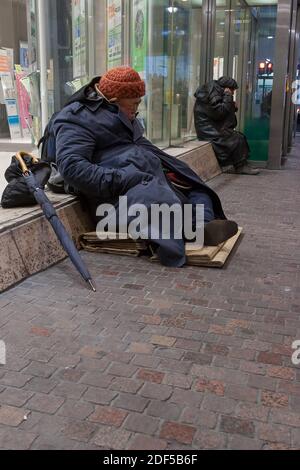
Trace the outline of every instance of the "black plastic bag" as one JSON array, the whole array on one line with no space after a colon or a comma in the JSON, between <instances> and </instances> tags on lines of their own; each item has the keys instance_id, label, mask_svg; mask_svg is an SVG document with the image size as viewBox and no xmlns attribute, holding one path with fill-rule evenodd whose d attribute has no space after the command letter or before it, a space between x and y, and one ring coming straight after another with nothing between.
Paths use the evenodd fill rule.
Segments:
<instances>
[{"instance_id":1,"label":"black plastic bag","mask_svg":"<svg viewBox=\"0 0 300 470\"><path fill-rule=\"evenodd\" d=\"M38 204L37 203L33 195L29 190L24 179L19 163L15 156L13 156L10 165L6 170L4 176L8 183L2 195L1 204L3 208L24 207L34 205ZM39 187L43 189L47 183L51 173L51 168L49 164L36 158L32 155L25 152L22 152L24 160L28 168L34 175Z\"/></svg>"}]
</instances>

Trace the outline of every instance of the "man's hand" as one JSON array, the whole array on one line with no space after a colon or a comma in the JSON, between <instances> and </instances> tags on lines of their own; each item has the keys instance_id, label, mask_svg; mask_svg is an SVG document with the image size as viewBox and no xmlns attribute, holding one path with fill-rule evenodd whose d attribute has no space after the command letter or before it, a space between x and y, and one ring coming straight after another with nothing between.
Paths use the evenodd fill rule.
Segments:
<instances>
[{"instance_id":1,"label":"man's hand","mask_svg":"<svg viewBox=\"0 0 300 470\"><path fill-rule=\"evenodd\" d=\"M232 95L233 97L234 92L235 91L229 88L225 88L224 91L224 93L227 93Z\"/></svg>"},{"instance_id":2,"label":"man's hand","mask_svg":"<svg viewBox=\"0 0 300 470\"><path fill-rule=\"evenodd\" d=\"M134 165L130 164L129 166L121 169L117 170L117 177L118 178L114 177L115 183L117 178L116 189L117 187L117 192L121 195L125 193L130 189L139 184L146 184L153 179L153 176L143 172L137 169Z\"/></svg>"}]
</instances>

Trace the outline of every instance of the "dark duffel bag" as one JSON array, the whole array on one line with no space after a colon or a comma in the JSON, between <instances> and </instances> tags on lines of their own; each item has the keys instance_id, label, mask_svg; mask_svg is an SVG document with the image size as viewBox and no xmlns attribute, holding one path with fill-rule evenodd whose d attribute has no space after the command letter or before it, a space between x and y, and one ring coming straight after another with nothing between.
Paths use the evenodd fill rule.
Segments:
<instances>
[{"instance_id":1,"label":"dark duffel bag","mask_svg":"<svg viewBox=\"0 0 300 470\"><path fill-rule=\"evenodd\" d=\"M25 181L18 161L13 155L10 166L5 170L5 178L8 183L2 194L1 203L3 208L23 207L27 206L36 205L37 203L32 193L30 193ZM30 153L24 152L19 152L23 158L28 168L34 175L39 187L43 189L47 183L51 173L51 168L49 163L42 161Z\"/></svg>"}]
</instances>

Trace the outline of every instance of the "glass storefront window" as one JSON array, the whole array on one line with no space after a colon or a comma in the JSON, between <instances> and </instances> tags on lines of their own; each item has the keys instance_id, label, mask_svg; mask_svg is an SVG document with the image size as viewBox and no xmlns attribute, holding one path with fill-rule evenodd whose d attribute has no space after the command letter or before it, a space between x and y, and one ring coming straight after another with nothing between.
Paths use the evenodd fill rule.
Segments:
<instances>
[{"instance_id":1,"label":"glass storefront window","mask_svg":"<svg viewBox=\"0 0 300 470\"><path fill-rule=\"evenodd\" d=\"M24 81L28 75L30 62L28 54L29 50L28 43L26 5L25 0L6 0L1 2L0 29L0 140L3 142L8 141L23 142L30 143L32 122L30 114L30 106L29 85L26 81L26 87Z\"/></svg>"},{"instance_id":2,"label":"glass storefront window","mask_svg":"<svg viewBox=\"0 0 300 470\"><path fill-rule=\"evenodd\" d=\"M48 33L47 31L48 42L47 58L48 74L48 105L49 117L60 109L68 99L82 84L87 82L89 78L88 71L88 56L87 5L86 0L47 0Z\"/></svg>"},{"instance_id":3,"label":"glass storefront window","mask_svg":"<svg viewBox=\"0 0 300 470\"><path fill-rule=\"evenodd\" d=\"M107 58L107 69L122 65L122 56L123 50L122 45L123 43L122 38L123 30L123 13L122 0L107 0L107 44L107 50L106 54Z\"/></svg>"},{"instance_id":4,"label":"glass storefront window","mask_svg":"<svg viewBox=\"0 0 300 470\"><path fill-rule=\"evenodd\" d=\"M251 8L252 30L251 41L252 45L251 50L250 62L248 70L248 81L247 98L246 102L244 131L247 136L251 150L251 159L258 160L268 160L268 155L269 137L273 79L273 68L275 48L275 42L277 11L277 5L272 5L268 6Z\"/></svg>"},{"instance_id":5,"label":"glass storefront window","mask_svg":"<svg viewBox=\"0 0 300 470\"><path fill-rule=\"evenodd\" d=\"M173 64L172 73L172 100L170 125L171 129L171 145L182 144L184 140L189 139L195 136L193 125L193 94L199 82L200 70L201 32L202 10L202 3L190 0L184 1L174 1L174 9L178 9L174 12L173 33L173 39L172 60Z\"/></svg>"},{"instance_id":6,"label":"glass storefront window","mask_svg":"<svg viewBox=\"0 0 300 470\"><path fill-rule=\"evenodd\" d=\"M106 62L101 64L101 72L122 65L131 65L147 83L146 95L139 108L139 118L145 128L146 134L152 136L154 140L163 141L163 131L161 109L154 109L155 121L152 127L152 122L149 117L150 109L157 104L158 92L164 89L161 83L157 90L155 74L165 56L165 49L161 34L164 22L164 6L169 6L169 1L133 0L105 0L107 10L102 14L106 15ZM159 69L159 78L163 70ZM162 99L158 104L161 105Z\"/></svg>"},{"instance_id":7,"label":"glass storefront window","mask_svg":"<svg viewBox=\"0 0 300 470\"><path fill-rule=\"evenodd\" d=\"M187 0L165 1L150 0L149 5L148 40L149 47L147 57L147 70L146 74L147 90L147 137L161 146L180 145L186 140L195 137L193 122L193 94L199 82L200 72L202 0Z\"/></svg>"},{"instance_id":8,"label":"glass storefront window","mask_svg":"<svg viewBox=\"0 0 300 470\"><path fill-rule=\"evenodd\" d=\"M235 100L238 104L237 118L239 128L242 129L244 124L244 105L246 89L246 75L248 51L249 32L249 26L250 22L249 17L249 9L246 9L244 5L238 0L232 0L230 4L230 40L228 64L228 74L237 81L239 87L235 94Z\"/></svg>"},{"instance_id":9,"label":"glass storefront window","mask_svg":"<svg viewBox=\"0 0 300 470\"><path fill-rule=\"evenodd\" d=\"M192 138L196 138L196 134L194 126L194 115L193 111L195 99L194 97L194 93L199 85L201 68L203 64L202 45L202 23L203 19L202 14L202 0L191 0L191 9L190 24L189 28L190 32L189 36L190 46L188 73L188 86L186 127L183 129L184 133L183 136L185 141Z\"/></svg>"},{"instance_id":10,"label":"glass storefront window","mask_svg":"<svg viewBox=\"0 0 300 470\"><path fill-rule=\"evenodd\" d=\"M228 30L228 22L229 0L216 0L215 27L214 55L213 64L213 79L216 80L225 74L224 71L226 65L227 67L227 57L228 41L228 37L225 37L225 26L226 28L226 33Z\"/></svg>"},{"instance_id":11,"label":"glass storefront window","mask_svg":"<svg viewBox=\"0 0 300 470\"><path fill-rule=\"evenodd\" d=\"M234 97L238 105L237 117L239 129L246 134L251 148L251 158L255 160L267 160L268 150L270 110L273 79L273 67L277 9L277 5L268 5L260 7L249 7L244 0L216 0L216 10L214 40L214 50L213 79L217 79L223 75L232 76L237 82L239 87ZM260 73L259 66L261 61L263 65Z\"/></svg>"},{"instance_id":12,"label":"glass storefront window","mask_svg":"<svg viewBox=\"0 0 300 470\"><path fill-rule=\"evenodd\" d=\"M146 81L147 89L147 94L140 108L140 116L145 127L147 137L159 146L181 145L185 139L195 138L193 122L193 94L199 82L200 68L202 0L134 0L131 4L130 14L131 18L130 24L131 32L130 50L131 64Z\"/></svg>"},{"instance_id":13,"label":"glass storefront window","mask_svg":"<svg viewBox=\"0 0 300 470\"><path fill-rule=\"evenodd\" d=\"M59 111L71 95L93 76L103 74L106 70L119 65L130 65L135 68L146 82L147 94L141 104L139 117L144 125L146 136L162 148L171 145L182 145L185 140L195 138L193 119L194 92L200 81L202 0L45 0L46 20L47 66L48 118L55 112ZM27 0L27 6L32 11L30 21L31 32L30 37L32 45L37 45L31 49L38 51L37 44L38 29L36 23L35 0ZM36 52L36 60L32 62L31 79L34 83L39 81ZM34 110L35 119L39 118L39 110ZM35 133L40 135L42 131L39 127Z\"/></svg>"},{"instance_id":14,"label":"glass storefront window","mask_svg":"<svg viewBox=\"0 0 300 470\"><path fill-rule=\"evenodd\" d=\"M146 136L160 147L181 146L187 140L195 138L193 118L194 92L200 84L200 71L216 79L223 75L233 76L240 86L235 96L239 106L238 115L239 128L249 133L249 125L263 107L262 102L266 102L272 80L271 76L259 78L253 71L261 54L259 50L263 47L265 59L273 60L271 51L265 51L267 43L274 46L276 15L267 19L264 12L276 11L276 6L249 7L244 0L216 0L214 23L215 27L211 57L206 57L207 51L202 51L202 23L205 19L202 14L202 0L45 0L47 15L47 32L48 102L49 117L61 108L72 93L94 76L103 74L107 69L120 65L132 65L145 80L147 93L141 104L139 117L145 128ZM36 22L36 0L27 0L27 8L30 13L30 41L31 46L30 69L30 85L33 90L32 96L38 97L38 73L37 60L38 32ZM201 61L211 61L211 70L201 66ZM34 122L39 122L39 109L34 109ZM261 31L268 26L264 40ZM30 101L37 107L38 99L34 98ZM209 5L205 1L204 9Z\"/></svg>"}]
</instances>

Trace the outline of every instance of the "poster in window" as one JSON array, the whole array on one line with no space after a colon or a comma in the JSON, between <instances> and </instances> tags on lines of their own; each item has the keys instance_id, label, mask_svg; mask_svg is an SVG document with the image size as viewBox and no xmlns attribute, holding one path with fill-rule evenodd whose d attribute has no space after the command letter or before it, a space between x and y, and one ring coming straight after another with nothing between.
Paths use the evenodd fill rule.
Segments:
<instances>
[{"instance_id":1,"label":"poster in window","mask_svg":"<svg viewBox=\"0 0 300 470\"><path fill-rule=\"evenodd\" d=\"M86 44L87 31L86 30L86 21L85 0L72 0L72 8L73 30L73 78L82 77L86 75L86 63L87 59Z\"/></svg>"},{"instance_id":2,"label":"poster in window","mask_svg":"<svg viewBox=\"0 0 300 470\"><path fill-rule=\"evenodd\" d=\"M132 64L133 68L138 71L141 75L143 77L145 73L146 66L147 44L147 10L148 4L147 0L133 0L132 17L132 32L131 36Z\"/></svg>"},{"instance_id":3,"label":"poster in window","mask_svg":"<svg viewBox=\"0 0 300 470\"><path fill-rule=\"evenodd\" d=\"M31 71L37 70L37 16L36 9L35 0L29 0L29 8L27 8L27 12L28 20L27 18L28 26L28 33L29 31L28 39L29 43L28 52L29 56L28 58Z\"/></svg>"},{"instance_id":4,"label":"poster in window","mask_svg":"<svg viewBox=\"0 0 300 470\"><path fill-rule=\"evenodd\" d=\"M20 138L21 134L20 123L17 106L16 93L13 80L13 71L12 67L13 61L13 50L8 48L0 48L0 72L1 100L3 104L5 104L7 118L11 139L16 138Z\"/></svg>"},{"instance_id":5,"label":"poster in window","mask_svg":"<svg viewBox=\"0 0 300 470\"><path fill-rule=\"evenodd\" d=\"M26 78L27 76L26 72L22 71L21 67L16 66L15 74L17 94L18 98L19 112L21 127L23 136L30 136L31 117L29 112L30 106L30 97L28 92L26 88L23 84L22 80Z\"/></svg>"},{"instance_id":6,"label":"poster in window","mask_svg":"<svg viewBox=\"0 0 300 470\"><path fill-rule=\"evenodd\" d=\"M108 13L107 18L107 68L109 69L121 65L122 61L122 0L107 0L107 9Z\"/></svg>"},{"instance_id":7,"label":"poster in window","mask_svg":"<svg viewBox=\"0 0 300 470\"><path fill-rule=\"evenodd\" d=\"M28 43L23 41L20 41L20 66L24 69L28 69L29 65L29 58Z\"/></svg>"}]
</instances>

